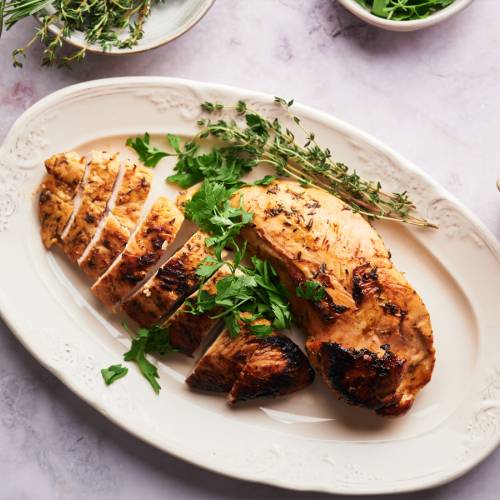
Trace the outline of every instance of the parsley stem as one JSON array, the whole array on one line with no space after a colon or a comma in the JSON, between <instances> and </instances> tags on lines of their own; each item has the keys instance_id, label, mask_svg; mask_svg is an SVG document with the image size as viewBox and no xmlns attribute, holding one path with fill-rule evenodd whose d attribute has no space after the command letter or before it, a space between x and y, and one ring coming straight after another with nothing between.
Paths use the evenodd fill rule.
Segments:
<instances>
[{"instance_id":1,"label":"parsley stem","mask_svg":"<svg viewBox=\"0 0 500 500\"><path fill-rule=\"evenodd\" d=\"M211 319L218 319L223 317L238 309L244 304L251 300L255 300L254 299L253 297L248 297L235 304L231 307L216 315L212 316L211 315Z\"/></svg>"}]
</instances>

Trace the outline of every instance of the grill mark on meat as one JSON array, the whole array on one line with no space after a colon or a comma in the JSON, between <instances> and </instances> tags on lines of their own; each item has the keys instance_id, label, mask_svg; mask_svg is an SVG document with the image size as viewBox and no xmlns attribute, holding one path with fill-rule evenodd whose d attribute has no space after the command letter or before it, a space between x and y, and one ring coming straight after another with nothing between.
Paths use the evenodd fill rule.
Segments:
<instances>
[{"instance_id":1,"label":"grill mark on meat","mask_svg":"<svg viewBox=\"0 0 500 500\"><path fill-rule=\"evenodd\" d=\"M215 285L223 278L231 274L230 270L227 266L223 266L212 275L204 284L201 288L185 300L183 304L162 324L169 332L170 342L172 346L187 355L192 356L206 338L222 325L222 320L212 317L223 311L218 307L199 315L190 314L191 306L196 303L198 294L202 291L211 295L215 295L217 290Z\"/></svg>"},{"instance_id":2,"label":"grill mark on meat","mask_svg":"<svg viewBox=\"0 0 500 500\"><path fill-rule=\"evenodd\" d=\"M189 386L195 389L214 392L226 392L228 405L233 405L238 402L263 397L277 397L297 391L312 383L314 379L314 373L304 353L287 337L274 333L265 337L257 337L249 333L249 326L245 323L240 323L241 331L237 337L231 338L227 330L223 331L200 359L186 381ZM270 324L265 320L258 320L256 324Z\"/></svg>"},{"instance_id":3,"label":"grill mark on meat","mask_svg":"<svg viewBox=\"0 0 500 500\"><path fill-rule=\"evenodd\" d=\"M39 204L38 209L42 240L45 247L49 248L55 244L60 244L66 228L70 225L75 212L79 205L78 198L79 190L85 176L86 166L85 158L73 152L54 155L44 162L47 174L44 178L40 187Z\"/></svg>"},{"instance_id":4,"label":"grill mark on meat","mask_svg":"<svg viewBox=\"0 0 500 500\"><path fill-rule=\"evenodd\" d=\"M184 219L180 211L165 197L159 197L136 228L123 251L92 288L92 292L105 304L112 307L127 299L156 269L161 263L162 258L166 256L167 252L178 233Z\"/></svg>"},{"instance_id":5,"label":"grill mark on meat","mask_svg":"<svg viewBox=\"0 0 500 500\"><path fill-rule=\"evenodd\" d=\"M78 261L93 238L99 222L105 215L109 201L115 189L119 171L119 165L118 154L112 155L105 153L94 152L88 170L88 175L84 178L80 205L73 220L70 224L66 234L62 236L63 243L62 248L69 259L74 262Z\"/></svg>"},{"instance_id":6,"label":"grill mark on meat","mask_svg":"<svg viewBox=\"0 0 500 500\"><path fill-rule=\"evenodd\" d=\"M180 249L140 288L125 301L122 306L125 312L138 323L143 326L151 326L172 314L182 301L198 287L200 279L196 273L199 264L212 252L204 246L207 235L203 232L197 231Z\"/></svg>"},{"instance_id":7,"label":"grill mark on meat","mask_svg":"<svg viewBox=\"0 0 500 500\"><path fill-rule=\"evenodd\" d=\"M78 262L82 270L91 278L95 280L108 269L113 262L123 251L138 221L151 187L151 173L144 167L140 167L128 161L121 169L112 194L108 202L105 216L101 221L91 241Z\"/></svg>"},{"instance_id":8,"label":"grill mark on meat","mask_svg":"<svg viewBox=\"0 0 500 500\"><path fill-rule=\"evenodd\" d=\"M398 306L397 305L390 302L385 302L381 306L387 314L391 315L396 317L403 318L407 315L407 311L403 310Z\"/></svg>"},{"instance_id":9,"label":"grill mark on meat","mask_svg":"<svg viewBox=\"0 0 500 500\"><path fill-rule=\"evenodd\" d=\"M283 180L278 182L282 188L278 196L258 186L247 186L238 191L238 200L243 199L243 206L254 213L252 226L244 229L241 234L248 242L249 250L272 261L282 281L291 292L291 304L295 319L307 332L306 346L311 360L331 387L326 367L321 364L322 345L337 343L345 349L367 350L377 354L381 344L391 344L391 354L399 359L391 373L393 385L382 384L376 377L371 377L373 399L366 399L364 405L376 410L379 415L401 415L409 409L416 395L430 380L435 359L430 320L426 307L416 292L390 261L390 256L381 239L368 222L336 198L313 187L303 188L293 181ZM333 303L328 311L328 299L318 304L293 296L297 285L303 279L320 279ZM283 210L270 219L264 209L279 205ZM308 212L315 211L313 226L307 230ZM370 354L365 352L359 359L365 361L364 369L369 366ZM298 200L291 192L303 192L303 200ZM293 216L288 220L283 211L293 211ZM390 365L390 354L380 355ZM297 212L307 216L303 224ZM323 274L330 278L330 289ZM372 368L377 367L377 360L373 358ZM404 369L398 365L399 361L406 363ZM297 221L297 225L286 224Z\"/></svg>"},{"instance_id":10,"label":"grill mark on meat","mask_svg":"<svg viewBox=\"0 0 500 500\"><path fill-rule=\"evenodd\" d=\"M194 270L186 271L183 260L178 259L169 262L169 265L159 269L157 275L158 280L161 282L161 288L166 291L174 291L180 294L186 294L199 280Z\"/></svg>"},{"instance_id":11,"label":"grill mark on meat","mask_svg":"<svg viewBox=\"0 0 500 500\"><path fill-rule=\"evenodd\" d=\"M156 252L151 252L153 253L148 253L144 255L139 256L137 260L138 266L143 269L147 268L156 262L158 256ZM161 245L160 246L156 245L156 241L158 241L159 240L155 240L154 244L155 248L160 249Z\"/></svg>"},{"instance_id":12,"label":"grill mark on meat","mask_svg":"<svg viewBox=\"0 0 500 500\"><path fill-rule=\"evenodd\" d=\"M370 268L370 264L366 264L356 267L353 271L353 278L352 295L358 308L362 303L363 298L373 293L380 293L382 290L381 286L378 280L377 269L376 267Z\"/></svg>"},{"instance_id":13,"label":"grill mark on meat","mask_svg":"<svg viewBox=\"0 0 500 500\"><path fill-rule=\"evenodd\" d=\"M367 407L378 410L387 406L394 405L401 396L396 394L397 388L400 384L405 371L406 361L397 357L386 343L383 347L384 353L381 358L375 353L365 348L361 349L347 348L335 343L324 343L321 348L321 364L331 386L337 390L350 404Z\"/></svg>"}]
</instances>

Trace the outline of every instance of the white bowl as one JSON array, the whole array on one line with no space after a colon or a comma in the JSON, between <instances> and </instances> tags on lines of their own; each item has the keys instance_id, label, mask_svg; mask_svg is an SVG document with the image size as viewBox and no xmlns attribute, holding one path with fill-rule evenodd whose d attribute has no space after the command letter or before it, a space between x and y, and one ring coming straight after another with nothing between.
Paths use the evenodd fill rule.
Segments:
<instances>
[{"instance_id":1,"label":"white bowl","mask_svg":"<svg viewBox=\"0 0 500 500\"><path fill-rule=\"evenodd\" d=\"M189 30L203 17L216 0L170 0L164 3L156 5L152 8L151 13L145 22L143 38L138 41L137 45L130 48L122 49L114 47L104 52L99 44L88 44L85 40L84 34L80 32L75 33L70 37L63 37L64 41L78 48L86 48L88 52L121 55L142 52L158 47L175 39ZM50 28L55 35L60 31L60 27L52 24Z\"/></svg>"},{"instance_id":2,"label":"white bowl","mask_svg":"<svg viewBox=\"0 0 500 500\"><path fill-rule=\"evenodd\" d=\"M424 19L404 21L397 21L389 20L376 16L372 14L355 0L337 0L341 4L353 14L364 21L374 26L387 30L404 32L407 31L414 31L435 25L453 16L471 4L472 0L457 0L449 6L435 13Z\"/></svg>"}]
</instances>

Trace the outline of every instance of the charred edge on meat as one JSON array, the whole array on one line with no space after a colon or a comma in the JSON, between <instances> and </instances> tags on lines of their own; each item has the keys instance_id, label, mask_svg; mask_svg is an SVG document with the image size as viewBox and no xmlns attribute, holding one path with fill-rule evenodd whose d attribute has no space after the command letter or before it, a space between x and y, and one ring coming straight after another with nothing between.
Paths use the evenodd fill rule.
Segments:
<instances>
[{"instance_id":1,"label":"charred edge on meat","mask_svg":"<svg viewBox=\"0 0 500 500\"><path fill-rule=\"evenodd\" d=\"M342 314L348 310L348 307L341 305L335 303L329 294L326 294L324 298L321 301L312 303L314 309L320 314L321 318L324 322L330 322L335 320ZM329 278L326 274L317 274L316 279L323 287L328 288L332 288L331 282Z\"/></svg>"},{"instance_id":2,"label":"charred edge on meat","mask_svg":"<svg viewBox=\"0 0 500 500\"><path fill-rule=\"evenodd\" d=\"M406 361L397 357L386 344L382 348L386 351L382 357L367 349L357 350L353 348L346 349L337 343L323 343L320 349L320 361L323 372L327 376L329 384L335 389L351 404L377 410L395 405L400 401L396 392L405 372Z\"/></svg>"},{"instance_id":3,"label":"charred edge on meat","mask_svg":"<svg viewBox=\"0 0 500 500\"><path fill-rule=\"evenodd\" d=\"M380 293L382 290L381 286L378 280L377 269L376 267L370 268L370 264L364 264L364 265L356 267L353 272L353 281L352 296L357 306L359 307L363 301L363 298L373 293Z\"/></svg>"},{"instance_id":4,"label":"charred edge on meat","mask_svg":"<svg viewBox=\"0 0 500 500\"><path fill-rule=\"evenodd\" d=\"M315 374L305 355L292 340L283 336L270 336L262 339L257 348L247 361L251 365L253 357L266 356L265 351L269 349L280 352L283 363L278 365L277 370L265 379L254 376L250 373L245 373L244 366L240 376L233 386L227 402L232 405L238 402L264 397L275 397L287 394L311 384L314 380Z\"/></svg>"},{"instance_id":5,"label":"charred edge on meat","mask_svg":"<svg viewBox=\"0 0 500 500\"><path fill-rule=\"evenodd\" d=\"M218 371L211 370L195 369L192 374L186 379L186 383L193 389L209 392L225 393L229 392L234 382L231 378L230 382L228 377Z\"/></svg>"},{"instance_id":6,"label":"charred edge on meat","mask_svg":"<svg viewBox=\"0 0 500 500\"><path fill-rule=\"evenodd\" d=\"M324 298L317 302L311 301L307 301L318 314L323 322L326 323L332 322L349 309L348 307L338 304L336 304L329 294L326 294ZM303 273L294 266L286 265L285 269L295 286L299 287L307 281ZM323 286L327 288L333 288L329 278L327 274L320 274L325 271L321 267L320 270L315 274L314 279L319 282ZM301 255L296 258L300 260Z\"/></svg>"}]
</instances>

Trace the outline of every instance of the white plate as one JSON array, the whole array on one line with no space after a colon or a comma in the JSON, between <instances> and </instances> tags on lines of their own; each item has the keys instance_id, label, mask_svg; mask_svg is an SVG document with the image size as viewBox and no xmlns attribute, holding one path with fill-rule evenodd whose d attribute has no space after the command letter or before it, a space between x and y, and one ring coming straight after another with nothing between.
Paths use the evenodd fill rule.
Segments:
<instances>
[{"instance_id":1,"label":"white plate","mask_svg":"<svg viewBox=\"0 0 500 500\"><path fill-rule=\"evenodd\" d=\"M29 351L78 395L126 430L155 446L200 466L239 478L296 489L346 493L381 493L413 490L443 483L463 474L493 450L499 441L500 379L500 251L498 243L478 220L426 175L384 145L349 125L299 104L294 108L307 127L314 130L319 141L333 150L337 159L395 189L407 189L424 215L441 225L439 231L421 230L390 223L376 223L398 264L427 303L435 331L437 362L432 382L421 392L411 413L399 419L384 419L337 401L318 380L312 387L290 397L248 404L231 411L220 397L191 393L183 382L193 362L179 356L169 358L159 365L163 390L158 398L134 366L126 378L106 388L98 369L120 361L128 343L118 323L93 298L83 277L59 256L42 248L36 216L34 192L43 174L42 160L54 152L76 148L83 151L92 146L123 149L124 137L149 131L159 137L167 132L194 135L202 101L213 100L230 103L243 98L260 111L271 115L277 110L270 96L223 86L163 78L140 77L87 82L58 91L35 104L14 125L0 151L0 309L5 320ZM174 162L170 158L157 168L155 191L176 194L162 182Z\"/></svg>"},{"instance_id":2,"label":"white plate","mask_svg":"<svg viewBox=\"0 0 500 500\"><path fill-rule=\"evenodd\" d=\"M154 5L151 10L151 14L147 19L144 25L144 35L134 47L123 49L113 47L104 52L101 46L97 44L88 44L85 40L84 33L76 32L70 37L64 37L65 41L78 48L85 48L90 52L114 55L121 55L142 52L161 46L177 38L192 28L207 12L216 0L167 0L163 3ZM60 30L59 26L51 24L50 28L53 33L57 34Z\"/></svg>"},{"instance_id":3,"label":"white plate","mask_svg":"<svg viewBox=\"0 0 500 500\"><path fill-rule=\"evenodd\" d=\"M386 30L403 32L414 31L430 27L440 23L453 16L461 11L471 4L472 0L456 0L449 6L434 13L426 18L422 19L403 21L397 21L385 19L377 16L373 14L368 10L362 6L355 0L339 0L340 3L353 14L364 21L372 25Z\"/></svg>"}]
</instances>

